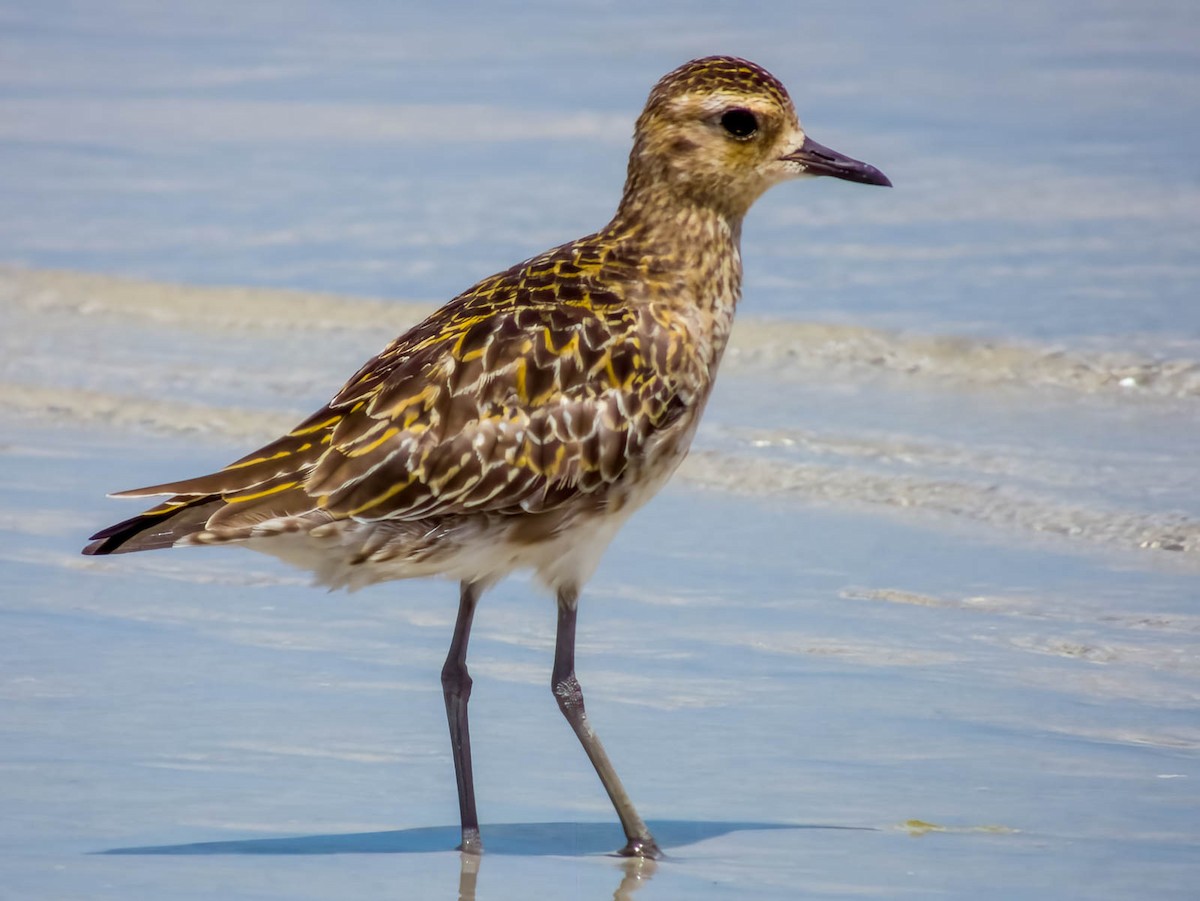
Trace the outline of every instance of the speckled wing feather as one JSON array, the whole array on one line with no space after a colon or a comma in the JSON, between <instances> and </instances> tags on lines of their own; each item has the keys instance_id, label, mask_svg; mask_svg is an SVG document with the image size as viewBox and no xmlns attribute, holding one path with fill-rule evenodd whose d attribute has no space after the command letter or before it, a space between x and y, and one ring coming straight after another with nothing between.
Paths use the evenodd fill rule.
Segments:
<instances>
[{"instance_id":1,"label":"speckled wing feather","mask_svg":"<svg viewBox=\"0 0 1200 901\"><path fill-rule=\"evenodd\" d=\"M481 282L395 341L363 367L327 405L284 436L212 475L121 493L125 497L176 495L142 517L166 517L200 501L214 508L206 519L187 518L188 529L236 539L266 520L309 514L328 520L426 519L433 516L543 511L616 483L654 435L674 423L692 399L687 385L671 376L680 370L684 334L625 301L624 288L637 262L623 262L610 245L601 251L584 238Z\"/></svg>"}]
</instances>

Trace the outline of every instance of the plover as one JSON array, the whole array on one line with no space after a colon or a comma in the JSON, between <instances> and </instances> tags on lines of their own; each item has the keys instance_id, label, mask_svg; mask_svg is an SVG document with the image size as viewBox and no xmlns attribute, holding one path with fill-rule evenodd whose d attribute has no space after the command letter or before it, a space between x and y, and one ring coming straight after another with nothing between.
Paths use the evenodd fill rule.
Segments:
<instances>
[{"instance_id":1,"label":"plover","mask_svg":"<svg viewBox=\"0 0 1200 901\"><path fill-rule=\"evenodd\" d=\"M878 169L821 146L804 133L785 87L762 67L738 58L716 56L687 62L657 82L637 123L624 192L613 221L596 233L562 245L479 282L398 338L358 370L326 405L285 435L213 474L115 494L121 498L169 497L149 511L97 532L83 553L99 555L181 546L239 543L314 572L319 584L352 588L386 580L439 575L461 582L457 622L441 675L458 787L463 852L482 851L472 775L467 709L472 683L465 661L471 625L480 594L511 571L529 569L557 598L557 637L551 680L554 695L610 796L627 838L623 855L657 857L660 849L629 798L585 712L583 695L573 669L578 593L624 520L661 488L686 454L713 385L741 292L740 223L753 202L775 183L807 176L828 176L873 185L891 184Z\"/></svg>"}]
</instances>

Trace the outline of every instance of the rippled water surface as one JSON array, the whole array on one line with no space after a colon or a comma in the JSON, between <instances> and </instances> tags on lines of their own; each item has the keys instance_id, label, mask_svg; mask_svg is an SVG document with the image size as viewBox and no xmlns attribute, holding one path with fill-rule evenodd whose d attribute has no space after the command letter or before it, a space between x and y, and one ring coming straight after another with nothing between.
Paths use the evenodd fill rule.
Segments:
<instances>
[{"instance_id":1,"label":"rippled water surface","mask_svg":"<svg viewBox=\"0 0 1200 901\"><path fill-rule=\"evenodd\" d=\"M1200 14L1192 2L1035 4L721 3L420 5L382 3L0 4L0 642L0 886L22 898L634 897L641 898L1191 898L1200 875L1200 462ZM485 274L605 223L618 198L633 119L654 79L690 56L744 54L781 76L816 139L881 167L895 190L814 181L777 187L752 212L744 229L745 299L723 374L693 452L669 490L628 524L584 595L578 661L591 712L625 781L671 856L659 866L629 867L603 854L621 843L608 803L546 690L553 646L552 606L521 578L499 585L482 605L472 647L476 771L488 853L477 869L452 853L456 805L437 676L453 620L453 586L424 581L329 596L265 557L218 549L99 559L77 556L88 533L135 511L104 492L212 470L296 422L393 335Z\"/></svg>"}]
</instances>

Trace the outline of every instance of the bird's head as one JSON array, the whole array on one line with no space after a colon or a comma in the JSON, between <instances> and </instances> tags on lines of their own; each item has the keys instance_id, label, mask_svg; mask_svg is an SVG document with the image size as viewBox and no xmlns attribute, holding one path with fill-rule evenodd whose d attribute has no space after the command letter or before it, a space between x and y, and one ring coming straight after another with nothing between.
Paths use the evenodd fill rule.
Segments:
<instances>
[{"instance_id":1,"label":"bird's head","mask_svg":"<svg viewBox=\"0 0 1200 901\"><path fill-rule=\"evenodd\" d=\"M773 75L755 64L735 57L715 56L694 60L665 75L655 86L637 123L625 194L640 201L679 202L709 206L739 220L762 193L778 182L801 177L826 175L867 184L890 186L890 181L878 169L821 146L805 134L786 89Z\"/></svg>"}]
</instances>

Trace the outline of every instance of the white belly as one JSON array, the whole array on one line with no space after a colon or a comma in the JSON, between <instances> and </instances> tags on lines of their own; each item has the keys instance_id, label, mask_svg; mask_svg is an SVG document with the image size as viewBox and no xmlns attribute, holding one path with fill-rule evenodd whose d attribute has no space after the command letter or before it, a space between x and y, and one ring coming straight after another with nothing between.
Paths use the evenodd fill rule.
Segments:
<instances>
[{"instance_id":1,"label":"white belly","mask_svg":"<svg viewBox=\"0 0 1200 901\"><path fill-rule=\"evenodd\" d=\"M684 456L677 454L661 455L622 486L610 492L601 508L591 503L538 515L550 517L554 526L545 537L532 542L522 535L523 520L536 514L501 515L492 513L428 523L336 521L312 530L300 529L253 537L241 543L313 573L317 583L328 587L354 590L377 582L431 576L481 583L485 587L518 570L533 570L539 581L552 591L567 587L578 589L591 577L604 551L629 516L660 490Z\"/></svg>"}]
</instances>

